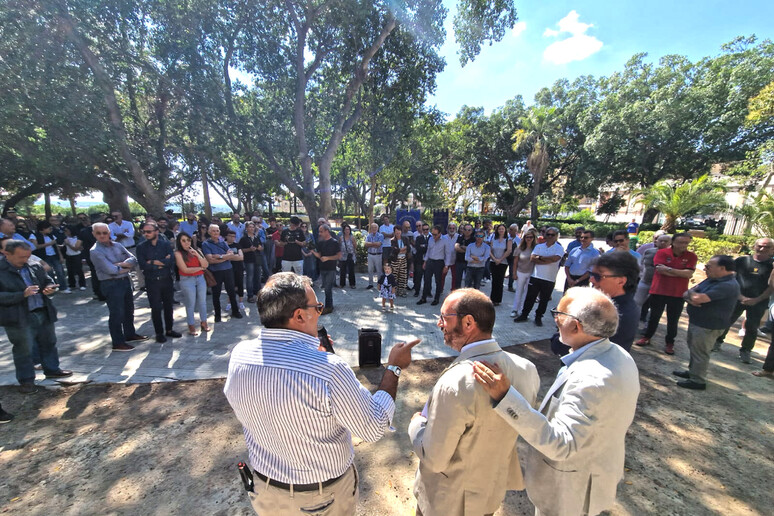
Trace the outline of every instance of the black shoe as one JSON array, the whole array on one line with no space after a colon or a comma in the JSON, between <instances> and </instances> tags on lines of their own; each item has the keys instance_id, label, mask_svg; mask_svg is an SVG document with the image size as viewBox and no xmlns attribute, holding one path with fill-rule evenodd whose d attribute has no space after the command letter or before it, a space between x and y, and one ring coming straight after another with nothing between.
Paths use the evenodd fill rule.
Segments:
<instances>
[{"instance_id":1,"label":"black shoe","mask_svg":"<svg viewBox=\"0 0 774 516\"><path fill-rule=\"evenodd\" d=\"M419 297L419 292L415 292L414 295L414 297Z\"/></svg>"},{"instance_id":2,"label":"black shoe","mask_svg":"<svg viewBox=\"0 0 774 516\"><path fill-rule=\"evenodd\" d=\"M526 314L522 313L523 314L513 320L515 321L513 322L519 323L528 321L528 317Z\"/></svg>"},{"instance_id":3,"label":"black shoe","mask_svg":"<svg viewBox=\"0 0 774 516\"><path fill-rule=\"evenodd\" d=\"M365 288L368 289L373 289L373 285L369 285Z\"/></svg>"},{"instance_id":4,"label":"black shoe","mask_svg":"<svg viewBox=\"0 0 774 516\"><path fill-rule=\"evenodd\" d=\"M706 384L702 383L695 382L691 380L685 380L683 381L679 381L675 384L680 387L695 390L706 390Z\"/></svg>"},{"instance_id":5,"label":"black shoe","mask_svg":"<svg viewBox=\"0 0 774 516\"><path fill-rule=\"evenodd\" d=\"M125 344L121 344L113 346L112 349L113 351L126 352L134 350L134 347L130 345L123 343Z\"/></svg>"},{"instance_id":6,"label":"black shoe","mask_svg":"<svg viewBox=\"0 0 774 516\"><path fill-rule=\"evenodd\" d=\"M171 330L166 332L166 336L174 338L178 338L182 337L182 334L173 330Z\"/></svg>"},{"instance_id":7,"label":"black shoe","mask_svg":"<svg viewBox=\"0 0 774 516\"><path fill-rule=\"evenodd\" d=\"M434 306L438 305L440 301L438 299L434 299L431 303L432 306Z\"/></svg>"},{"instance_id":8,"label":"black shoe","mask_svg":"<svg viewBox=\"0 0 774 516\"><path fill-rule=\"evenodd\" d=\"M181 304L179 300L173 299L173 305L179 305Z\"/></svg>"},{"instance_id":9,"label":"black shoe","mask_svg":"<svg viewBox=\"0 0 774 516\"><path fill-rule=\"evenodd\" d=\"M240 319L244 317L243 316L239 311L232 313L232 318L236 319Z\"/></svg>"},{"instance_id":10,"label":"black shoe","mask_svg":"<svg viewBox=\"0 0 774 516\"><path fill-rule=\"evenodd\" d=\"M127 343L128 342L139 341L143 341L148 340L148 338L150 337L137 334L134 335L126 338Z\"/></svg>"},{"instance_id":11,"label":"black shoe","mask_svg":"<svg viewBox=\"0 0 774 516\"><path fill-rule=\"evenodd\" d=\"M427 300L424 298L422 298L415 304L420 305L427 303Z\"/></svg>"},{"instance_id":12,"label":"black shoe","mask_svg":"<svg viewBox=\"0 0 774 516\"><path fill-rule=\"evenodd\" d=\"M22 383L19 388L19 392L22 394L33 394L35 393L39 390L33 382L29 383Z\"/></svg>"},{"instance_id":13,"label":"black shoe","mask_svg":"<svg viewBox=\"0 0 774 516\"><path fill-rule=\"evenodd\" d=\"M537 316L534 322L535 326L542 327L543 325L542 318L538 317Z\"/></svg>"},{"instance_id":14,"label":"black shoe","mask_svg":"<svg viewBox=\"0 0 774 516\"><path fill-rule=\"evenodd\" d=\"M73 372L68 370L64 370L60 369L61 370L51 373L46 373L45 375L47 379L65 378L73 375Z\"/></svg>"},{"instance_id":15,"label":"black shoe","mask_svg":"<svg viewBox=\"0 0 774 516\"><path fill-rule=\"evenodd\" d=\"M326 315L331 313L335 310L334 309L331 305L330 307L326 307L322 310L321 315Z\"/></svg>"},{"instance_id":16,"label":"black shoe","mask_svg":"<svg viewBox=\"0 0 774 516\"><path fill-rule=\"evenodd\" d=\"M161 343L167 342L167 340L164 334L157 334L155 338L156 342Z\"/></svg>"},{"instance_id":17,"label":"black shoe","mask_svg":"<svg viewBox=\"0 0 774 516\"><path fill-rule=\"evenodd\" d=\"M515 292L515 289L512 287L508 287L508 291L511 292Z\"/></svg>"},{"instance_id":18,"label":"black shoe","mask_svg":"<svg viewBox=\"0 0 774 516\"><path fill-rule=\"evenodd\" d=\"M214 318L214 322L218 323L221 322L222 318L222 315L218 313L219 314L216 314Z\"/></svg>"},{"instance_id":19,"label":"black shoe","mask_svg":"<svg viewBox=\"0 0 774 516\"><path fill-rule=\"evenodd\" d=\"M688 379L690 378L690 375L688 371L673 371L673 375L681 378Z\"/></svg>"},{"instance_id":20,"label":"black shoe","mask_svg":"<svg viewBox=\"0 0 774 516\"><path fill-rule=\"evenodd\" d=\"M14 415L11 414L0 408L0 424L8 423L14 419Z\"/></svg>"}]
</instances>

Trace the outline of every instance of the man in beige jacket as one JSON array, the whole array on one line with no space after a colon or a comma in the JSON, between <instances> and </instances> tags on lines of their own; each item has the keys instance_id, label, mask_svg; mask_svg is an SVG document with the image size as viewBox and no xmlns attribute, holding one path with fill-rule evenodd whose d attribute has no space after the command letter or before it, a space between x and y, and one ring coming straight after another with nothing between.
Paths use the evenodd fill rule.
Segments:
<instances>
[{"instance_id":1,"label":"man in beige jacket","mask_svg":"<svg viewBox=\"0 0 774 516\"><path fill-rule=\"evenodd\" d=\"M443 333L446 345L460 352L460 356L444 371L438 380L423 411L414 415L408 429L414 450L420 461L414 488L418 515L431 516L483 515L495 513L508 489L522 490L524 485L516 448L517 432L493 410L489 395L473 378L473 361L480 360L495 363L508 372L514 388L534 405L539 387L539 378L534 364L525 359L503 351L492 337L495 315L494 307L490 299L478 290L462 289L454 292L444 300L438 324Z\"/></svg>"}]
</instances>

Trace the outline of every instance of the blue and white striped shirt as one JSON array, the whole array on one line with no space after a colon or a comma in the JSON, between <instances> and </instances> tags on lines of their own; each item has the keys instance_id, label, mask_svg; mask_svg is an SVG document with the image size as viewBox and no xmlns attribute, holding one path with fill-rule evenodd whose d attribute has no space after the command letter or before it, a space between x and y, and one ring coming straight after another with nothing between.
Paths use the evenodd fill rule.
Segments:
<instances>
[{"instance_id":1,"label":"blue and white striped shirt","mask_svg":"<svg viewBox=\"0 0 774 516\"><path fill-rule=\"evenodd\" d=\"M319 482L338 477L348 469L354 458L351 433L370 443L380 439L393 418L395 406L392 396L381 390L372 395L358 380L346 362L338 356L318 351L319 341L316 337L292 330L263 328L256 339L242 342L235 347L231 355L224 392L238 419L242 424L251 464L255 470L268 477L285 483L304 484Z\"/></svg>"}]
</instances>

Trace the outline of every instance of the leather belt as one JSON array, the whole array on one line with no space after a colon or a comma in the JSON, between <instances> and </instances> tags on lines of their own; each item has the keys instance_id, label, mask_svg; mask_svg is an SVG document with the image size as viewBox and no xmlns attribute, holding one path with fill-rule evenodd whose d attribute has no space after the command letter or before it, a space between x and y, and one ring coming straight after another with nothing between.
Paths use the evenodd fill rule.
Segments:
<instances>
[{"instance_id":1,"label":"leather belt","mask_svg":"<svg viewBox=\"0 0 774 516\"><path fill-rule=\"evenodd\" d=\"M270 479L264 475L254 470L253 473L265 483L268 482L269 485L285 490L290 491L292 485L292 490L300 492L315 491L319 489L327 487L340 479L348 472L351 466L343 474L338 477L330 479L325 481L308 484L288 484L272 479Z\"/></svg>"}]
</instances>

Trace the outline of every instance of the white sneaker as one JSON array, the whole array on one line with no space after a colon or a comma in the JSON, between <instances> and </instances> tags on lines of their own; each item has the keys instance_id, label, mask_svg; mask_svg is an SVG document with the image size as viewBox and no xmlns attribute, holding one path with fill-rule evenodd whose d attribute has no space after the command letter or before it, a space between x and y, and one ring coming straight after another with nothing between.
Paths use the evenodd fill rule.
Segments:
<instances>
[{"instance_id":1,"label":"white sneaker","mask_svg":"<svg viewBox=\"0 0 774 516\"><path fill-rule=\"evenodd\" d=\"M245 306L244 303L240 302L239 304L239 308L242 310L245 310Z\"/></svg>"},{"instance_id":2,"label":"white sneaker","mask_svg":"<svg viewBox=\"0 0 774 516\"><path fill-rule=\"evenodd\" d=\"M746 329L743 327L739 329L738 334L739 337L744 337L746 334Z\"/></svg>"},{"instance_id":3,"label":"white sneaker","mask_svg":"<svg viewBox=\"0 0 774 516\"><path fill-rule=\"evenodd\" d=\"M517 312L516 310L512 310L510 313L510 317L515 317L517 316Z\"/></svg>"},{"instance_id":4,"label":"white sneaker","mask_svg":"<svg viewBox=\"0 0 774 516\"><path fill-rule=\"evenodd\" d=\"M226 306L225 311L227 312L231 311L231 305L229 302Z\"/></svg>"},{"instance_id":5,"label":"white sneaker","mask_svg":"<svg viewBox=\"0 0 774 516\"><path fill-rule=\"evenodd\" d=\"M64 290L61 290L61 293L66 294L71 294L72 292L72 290L68 288Z\"/></svg>"},{"instance_id":6,"label":"white sneaker","mask_svg":"<svg viewBox=\"0 0 774 516\"><path fill-rule=\"evenodd\" d=\"M84 286L82 286L80 287L79 288L80 291L85 291L86 289L86 287Z\"/></svg>"}]
</instances>

